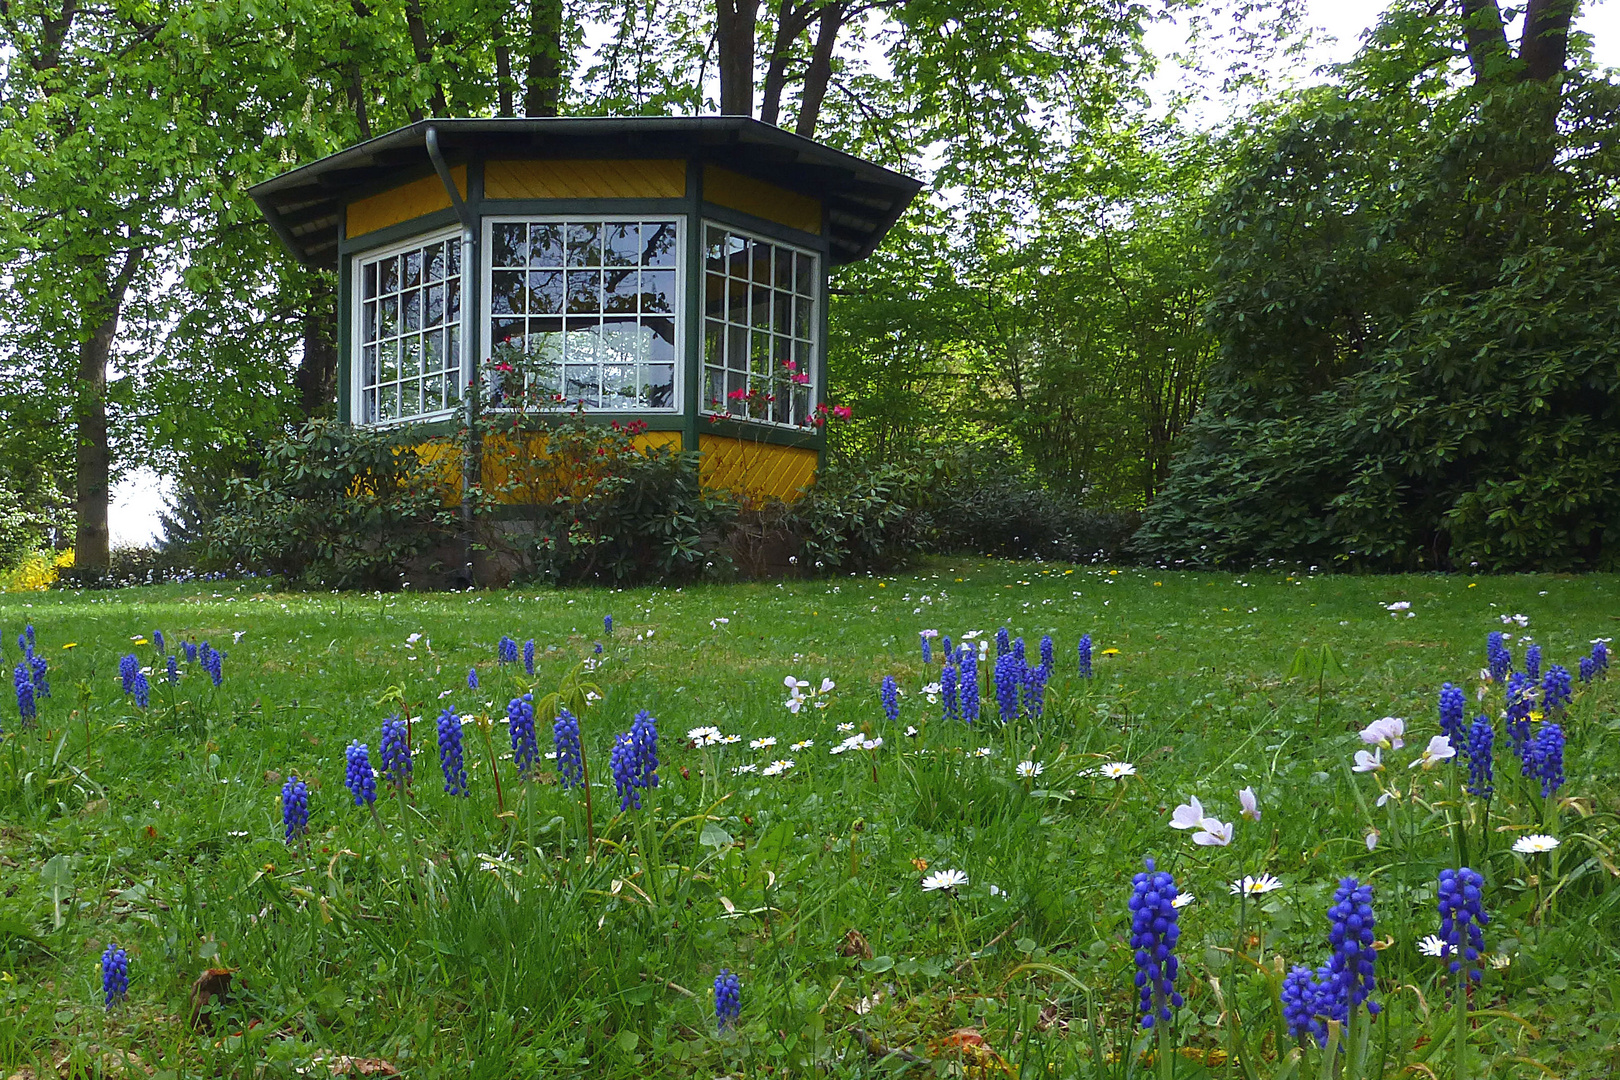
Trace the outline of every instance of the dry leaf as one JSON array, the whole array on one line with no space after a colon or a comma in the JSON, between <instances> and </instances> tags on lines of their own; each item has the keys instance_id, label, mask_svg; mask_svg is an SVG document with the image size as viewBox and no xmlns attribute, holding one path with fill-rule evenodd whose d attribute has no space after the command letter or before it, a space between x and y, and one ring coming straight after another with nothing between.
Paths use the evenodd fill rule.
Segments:
<instances>
[{"instance_id":1,"label":"dry leaf","mask_svg":"<svg viewBox=\"0 0 1620 1080\"><path fill-rule=\"evenodd\" d=\"M838 949L838 955L866 960L872 959L874 955L873 949L863 935L857 930L852 928L846 934Z\"/></svg>"},{"instance_id":2,"label":"dry leaf","mask_svg":"<svg viewBox=\"0 0 1620 1080\"><path fill-rule=\"evenodd\" d=\"M194 983L191 992L191 1024L194 1029L199 1026L211 1031L212 1023L210 1005L216 1002L222 1003L229 997L233 975L232 969L212 968L203 972Z\"/></svg>"}]
</instances>

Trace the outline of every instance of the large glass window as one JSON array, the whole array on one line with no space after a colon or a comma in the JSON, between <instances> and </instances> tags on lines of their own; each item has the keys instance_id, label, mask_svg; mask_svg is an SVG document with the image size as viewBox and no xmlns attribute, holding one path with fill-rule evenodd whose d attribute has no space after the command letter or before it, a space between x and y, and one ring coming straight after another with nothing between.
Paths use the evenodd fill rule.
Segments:
<instances>
[{"instance_id":1,"label":"large glass window","mask_svg":"<svg viewBox=\"0 0 1620 1080\"><path fill-rule=\"evenodd\" d=\"M709 411L792 425L807 424L815 404L814 359L818 323L816 309L818 266L813 254L718 225L705 224L705 287L703 408Z\"/></svg>"},{"instance_id":2,"label":"large glass window","mask_svg":"<svg viewBox=\"0 0 1620 1080\"><path fill-rule=\"evenodd\" d=\"M461 285L461 245L455 235L424 242L416 239L410 246L358 261L358 423L368 424L436 416L456 407L460 385Z\"/></svg>"},{"instance_id":3,"label":"large glass window","mask_svg":"<svg viewBox=\"0 0 1620 1080\"><path fill-rule=\"evenodd\" d=\"M550 218L494 221L488 226L489 276L486 289L490 355L505 347L522 349L547 391L561 393L569 403L607 410L672 410L677 404L679 222L675 219Z\"/></svg>"}]
</instances>

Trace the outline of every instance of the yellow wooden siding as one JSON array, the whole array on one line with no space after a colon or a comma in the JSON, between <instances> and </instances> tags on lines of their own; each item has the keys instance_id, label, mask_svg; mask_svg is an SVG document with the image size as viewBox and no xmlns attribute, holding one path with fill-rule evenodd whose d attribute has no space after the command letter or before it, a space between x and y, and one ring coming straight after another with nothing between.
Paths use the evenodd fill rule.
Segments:
<instances>
[{"instance_id":1,"label":"yellow wooden siding","mask_svg":"<svg viewBox=\"0 0 1620 1080\"><path fill-rule=\"evenodd\" d=\"M351 238L451 207L449 195L438 175L434 174L401 186L349 204L346 216L346 236ZM467 171L465 166L456 166L451 170L452 178L464 199L467 193Z\"/></svg>"},{"instance_id":2,"label":"yellow wooden siding","mask_svg":"<svg viewBox=\"0 0 1620 1080\"><path fill-rule=\"evenodd\" d=\"M794 502L814 478L818 462L818 452L811 448L782 446L723 436L699 435L701 483L708 489L729 491L749 501L760 501L773 498Z\"/></svg>"},{"instance_id":3,"label":"yellow wooden siding","mask_svg":"<svg viewBox=\"0 0 1620 1080\"><path fill-rule=\"evenodd\" d=\"M703 196L706 201L737 210L809 233L821 234L822 206L819 200L713 165L705 165L703 180Z\"/></svg>"},{"instance_id":4,"label":"yellow wooden siding","mask_svg":"<svg viewBox=\"0 0 1620 1080\"><path fill-rule=\"evenodd\" d=\"M485 199L651 198L684 198L686 186L684 160L656 160L490 161L485 164L484 195Z\"/></svg>"}]
</instances>

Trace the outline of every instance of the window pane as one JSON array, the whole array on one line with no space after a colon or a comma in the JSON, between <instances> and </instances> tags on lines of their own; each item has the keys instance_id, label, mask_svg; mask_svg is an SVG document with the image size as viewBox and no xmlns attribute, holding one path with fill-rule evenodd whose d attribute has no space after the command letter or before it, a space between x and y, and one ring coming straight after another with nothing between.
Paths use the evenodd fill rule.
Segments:
<instances>
[{"instance_id":1,"label":"window pane","mask_svg":"<svg viewBox=\"0 0 1620 1080\"><path fill-rule=\"evenodd\" d=\"M605 225L604 254L604 263L609 266L636 266L641 262L640 226L635 223L613 222Z\"/></svg>"},{"instance_id":2,"label":"window pane","mask_svg":"<svg viewBox=\"0 0 1620 1080\"><path fill-rule=\"evenodd\" d=\"M703 393L703 399L712 410L723 411L724 407L725 383L725 372L718 368L706 368L705 373L705 379Z\"/></svg>"},{"instance_id":3,"label":"window pane","mask_svg":"<svg viewBox=\"0 0 1620 1080\"><path fill-rule=\"evenodd\" d=\"M397 257L390 257L381 261L379 265L380 281L379 288L381 293L397 292L399 288L399 270Z\"/></svg>"},{"instance_id":4,"label":"window pane","mask_svg":"<svg viewBox=\"0 0 1620 1080\"><path fill-rule=\"evenodd\" d=\"M601 283L601 272L596 270L582 271L567 271L567 311L571 314L598 313L601 309L600 287Z\"/></svg>"},{"instance_id":5,"label":"window pane","mask_svg":"<svg viewBox=\"0 0 1620 1080\"><path fill-rule=\"evenodd\" d=\"M361 401L361 422L368 424L377 422L377 393L376 388L363 390Z\"/></svg>"},{"instance_id":6,"label":"window pane","mask_svg":"<svg viewBox=\"0 0 1620 1080\"><path fill-rule=\"evenodd\" d=\"M725 318L725 311L726 282L724 277L713 273L705 274L704 312L708 316L714 318Z\"/></svg>"},{"instance_id":7,"label":"window pane","mask_svg":"<svg viewBox=\"0 0 1620 1080\"><path fill-rule=\"evenodd\" d=\"M399 392L399 415L403 417L417 415L422 411L421 406L420 381L410 380L401 384Z\"/></svg>"},{"instance_id":8,"label":"window pane","mask_svg":"<svg viewBox=\"0 0 1620 1080\"><path fill-rule=\"evenodd\" d=\"M746 327L727 326L727 366L733 370L746 371L748 363L748 331Z\"/></svg>"},{"instance_id":9,"label":"window pane","mask_svg":"<svg viewBox=\"0 0 1620 1080\"><path fill-rule=\"evenodd\" d=\"M564 391L566 399L571 403L582 404L587 407L600 407L600 401L598 368L593 365L570 365L565 366Z\"/></svg>"},{"instance_id":10,"label":"window pane","mask_svg":"<svg viewBox=\"0 0 1620 1080\"><path fill-rule=\"evenodd\" d=\"M637 383L637 369L634 364L610 365L602 367L602 407L612 409L634 409L639 399Z\"/></svg>"},{"instance_id":11,"label":"window pane","mask_svg":"<svg viewBox=\"0 0 1620 1080\"><path fill-rule=\"evenodd\" d=\"M376 340L378 335L377 309L378 305L374 300L364 304L363 308L362 323L363 341L370 342ZM375 267L367 267L371 271L375 271Z\"/></svg>"},{"instance_id":12,"label":"window pane","mask_svg":"<svg viewBox=\"0 0 1620 1080\"><path fill-rule=\"evenodd\" d=\"M515 271L494 271L491 276L491 312L498 315L524 313L524 273Z\"/></svg>"},{"instance_id":13,"label":"window pane","mask_svg":"<svg viewBox=\"0 0 1620 1080\"><path fill-rule=\"evenodd\" d=\"M446 242L449 256L448 275L459 275L461 271L461 261L462 243L458 240L451 240Z\"/></svg>"},{"instance_id":14,"label":"window pane","mask_svg":"<svg viewBox=\"0 0 1620 1080\"><path fill-rule=\"evenodd\" d=\"M738 401L741 395L746 395L748 389L747 384L748 380L745 372L732 370L727 372L726 385L726 408L733 412L742 412L747 407ZM733 398L735 393L739 398Z\"/></svg>"},{"instance_id":15,"label":"window pane","mask_svg":"<svg viewBox=\"0 0 1620 1080\"><path fill-rule=\"evenodd\" d=\"M459 371L446 372L444 379L444 395L446 408L453 408L458 402L460 398L461 381Z\"/></svg>"},{"instance_id":16,"label":"window pane","mask_svg":"<svg viewBox=\"0 0 1620 1080\"><path fill-rule=\"evenodd\" d=\"M603 321L598 347L598 361L606 365L636 364L642 351L641 329L635 319L607 319Z\"/></svg>"},{"instance_id":17,"label":"window pane","mask_svg":"<svg viewBox=\"0 0 1620 1080\"><path fill-rule=\"evenodd\" d=\"M675 270L645 270L641 275L642 312L669 313L674 312L675 296Z\"/></svg>"},{"instance_id":18,"label":"window pane","mask_svg":"<svg viewBox=\"0 0 1620 1080\"><path fill-rule=\"evenodd\" d=\"M461 282L459 277L449 278L446 284L448 315L446 320L452 324L459 323L461 315Z\"/></svg>"},{"instance_id":19,"label":"window pane","mask_svg":"<svg viewBox=\"0 0 1620 1080\"><path fill-rule=\"evenodd\" d=\"M793 326L794 337L809 338L813 337L812 326L812 317L813 305L809 298L799 297L794 300L795 312Z\"/></svg>"},{"instance_id":20,"label":"window pane","mask_svg":"<svg viewBox=\"0 0 1620 1080\"><path fill-rule=\"evenodd\" d=\"M399 376L398 341L387 341L381 346L380 361L380 381L385 382L395 381Z\"/></svg>"},{"instance_id":21,"label":"window pane","mask_svg":"<svg viewBox=\"0 0 1620 1080\"><path fill-rule=\"evenodd\" d=\"M379 337L388 337L395 336L399 332L398 325L398 296L386 296L380 302L380 312Z\"/></svg>"},{"instance_id":22,"label":"window pane","mask_svg":"<svg viewBox=\"0 0 1620 1080\"><path fill-rule=\"evenodd\" d=\"M772 329L779 333L791 333L792 319L792 298L791 294L779 292L773 292L773 298Z\"/></svg>"},{"instance_id":23,"label":"window pane","mask_svg":"<svg viewBox=\"0 0 1620 1080\"><path fill-rule=\"evenodd\" d=\"M635 269L620 269L616 268L607 270L604 275L603 311L621 313L634 313L637 308L639 290L638 273Z\"/></svg>"},{"instance_id":24,"label":"window pane","mask_svg":"<svg viewBox=\"0 0 1620 1080\"><path fill-rule=\"evenodd\" d=\"M796 291L804 295L813 297L816 292L813 270L814 261L810 256L800 253L795 256L797 269L796 278Z\"/></svg>"},{"instance_id":25,"label":"window pane","mask_svg":"<svg viewBox=\"0 0 1620 1080\"><path fill-rule=\"evenodd\" d=\"M811 343L803 341L794 341L794 359L800 371L808 373L814 377L812 366Z\"/></svg>"},{"instance_id":26,"label":"window pane","mask_svg":"<svg viewBox=\"0 0 1620 1080\"><path fill-rule=\"evenodd\" d=\"M424 280L430 282L442 281L445 273L444 243L435 243L423 249L424 259Z\"/></svg>"},{"instance_id":27,"label":"window pane","mask_svg":"<svg viewBox=\"0 0 1620 1080\"><path fill-rule=\"evenodd\" d=\"M397 384L390 383L382 386L379 390L379 419L384 421L398 418L398 395Z\"/></svg>"},{"instance_id":28,"label":"window pane","mask_svg":"<svg viewBox=\"0 0 1620 1080\"><path fill-rule=\"evenodd\" d=\"M363 291L363 297L369 299L375 297L377 293L378 267L375 263L365 264L362 271Z\"/></svg>"},{"instance_id":29,"label":"window pane","mask_svg":"<svg viewBox=\"0 0 1620 1080\"><path fill-rule=\"evenodd\" d=\"M567 326L565 342L565 359L568 364L595 364L597 359L596 343L599 335L599 323L570 320Z\"/></svg>"},{"instance_id":30,"label":"window pane","mask_svg":"<svg viewBox=\"0 0 1620 1080\"><path fill-rule=\"evenodd\" d=\"M758 329L770 329L770 314L771 290L766 286L754 286L751 291L751 325Z\"/></svg>"},{"instance_id":31,"label":"window pane","mask_svg":"<svg viewBox=\"0 0 1620 1080\"><path fill-rule=\"evenodd\" d=\"M641 224L642 263L646 266L657 267L674 267L677 263L677 241L678 231L675 221L667 222L645 222Z\"/></svg>"},{"instance_id":32,"label":"window pane","mask_svg":"<svg viewBox=\"0 0 1620 1080\"><path fill-rule=\"evenodd\" d=\"M705 265L707 270L712 273L724 274L726 269L726 240L724 231L711 225L706 227L705 238Z\"/></svg>"},{"instance_id":33,"label":"window pane","mask_svg":"<svg viewBox=\"0 0 1620 1080\"><path fill-rule=\"evenodd\" d=\"M422 255L420 250L408 252L403 255L403 287L408 288L415 288L420 286L422 282Z\"/></svg>"},{"instance_id":34,"label":"window pane","mask_svg":"<svg viewBox=\"0 0 1620 1080\"><path fill-rule=\"evenodd\" d=\"M444 366L443 333L436 330L423 335L423 370L429 373L440 372Z\"/></svg>"},{"instance_id":35,"label":"window pane","mask_svg":"<svg viewBox=\"0 0 1620 1080\"><path fill-rule=\"evenodd\" d=\"M768 284L771 279L771 254L773 247L768 242L755 240L752 244L751 260L752 266L752 277L754 281L763 284Z\"/></svg>"},{"instance_id":36,"label":"window pane","mask_svg":"<svg viewBox=\"0 0 1620 1080\"><path fill-rule=\"evenodd\" d=\"M493 319L491 340L494 347L515 342L523 337L524 321L517 318Z\"/></svg>"},{"instance_id":37,"label":"window pane","mask_svg":"<svg viewBox=\"0 0 1620 1080\"><path fill-rule=\"evenodd\" d=\"M528 259L527 226L521 224L496 224L493 229L493 240L490 265L498 267L521 267L527 265Z\"/></svg>"},{"instance_id":38,"label":"window pane","mask_svg":"<svg viewBox=\"0 0 1620 1080\"><path fill-rule=\"evenodd\" d=\"M564 301L563 294L563 274L559 271L529 272L529 301L531 314L562 314Z\"/></svg>"},{"instance_id":39,"label":"window pane","mask_svg":"<svg viewBox=\"0 0 1620 1080\"><path fill-rule=\"evenodd\" d=\"M432 284L423 290L425 301L423 321L424 326L437 326L442 323L444 312L444 284Z\"/></svg>"},{"instance_id":40,"label":"window pane","mask_svg":"<svg viewBox=\"0 0 1620 1080\"><path fill-rule=\"evenodd\" d=\"M419 289L412 289L402 295L403 317L402 322L404 330L411 331L421 329L421 295Z\"/></svg>"},{"instance_id":41,"label":"window pane","mask_svg":"<svg viewBox=\"0 0 1620 1080\"><path fill-rule=\"evenodd\" d=\"M549 268L563 266L563 243L562 226L542 223L529 226L529 265Z\"/></svg>"},{"instance_id":42,"label":"window pane","mask_svg":"<svg viewBox=\"0 0 1620 1080\"><path fill-rule=\"evenodd\" d=\"M712 319L706 321L703 357L706 364L718 366L722 366L724 362L723 350L724 334L723 324L718 321Z\"/></svg>"},{"instance_id":43,"label":"window pane","mask_svg":"<svg viewBox=\"0 0 1620 1080\"><path fill-rule=\"evenodd\" d=\"M401 340L401 376L407 379L420 376L422 372L421 362L422 356L421 340L419 336L413 335Z\"/></svg>"},{"instance_id":44,"label":"window pane","mask_svg":"<svg viewBox=\"0 0 1620 1080\"><path fill-rule=\"evenodd\" d=\"M461 382L460 370L461 360L461 329L459 325L453 323L447 331L446 352L446 366L448 371L452 373L450 384L451 389L449 400L453 400L456 396L455 389Z\"/></svg>"},{"instance_id":45,"label":"window pane","mask_svg":"<svg viewBox=\"0 0 1620 1080\"><path fill-rule=\"evenodd\" d=\"M429 413L441 411L444 407L444 381L442 375L436 374L427 379L423 385L423 411Z\"/></svg>"},{"instance_id":46,"label":"window pane","mask_svg":"<svg viewBox=\"0 0 1620 1080\"><path fill-rule=\"evenodd\" d=\"M528 346L534 365L532 374L541 393L556 393L559 385L564 355L563 319L549 319L531 320L529 326Z\"/></svg>"},{"instance_id":47,"label":"window pane","mask_svg":"<svg viewBox=\"0 0 1620 1080\"><path fill-rule=\"evenodd\" d=\"M646 351L643 359L658 362L673 362L675 358L675 321L671 318L648 318L643 321Z\"/></svg>"},{"instance_id":48,"label":"window pane","mask_svg":"<svg viewBox=\"0 0 1620 1080\"><path fill-rule=\"evenodd\" d=\"M658 409L672 408L674 404L674 366L670 364L655 364L645 369L641 395L641 402L644 407Z\"/></svg>"},{"instance_id":49,"label":"window pane","mask_svg":"<svg viewBox=\"0 0 1620 1080\"><path fill-rule=\"evenodd\" d=\"M770 346L771 336L766 332L755 331L752 335L751 370L757 377L768 377L771 371L770 360Z\"/></svg>"},{"instance_id":50,"label":"window pane","mask_svg":"<svg viewBox=\"0 0 1620 1080\"><path fill-rule=\"evenodd\" d=\"M362 350L362 368L361 372L362 386L374 386L377 381L378 350L376 345L367 345Z\"/></svg>"},{"instance_id":51,"label":"window pane","mask_svg":"<svg viewBox=\"0 0 1620 1080\"><path fill-rule=\"evenodd\" d=\"M746 283L732 279L728 281L728 303L726 317L729 322L746 326L748 322L747 310L749 287Z\"/></svg>"},{"instance_id":52,"label":"window pane","mask_svg":"<svg viewBox=\"0 0 1620 1080\"><path fill-rule=\"evenodd\" d=\"M775 264L774 284L777 289L791 292L793 288L793 270L795 255L789 251L778 248Z\"/></svg>"},{"instance_id":53,"label":"window pane","mask_svg":"<svg viewBox=\"0 0 1620 1080\"><path fill-rule=\"evenodd\" d=\"M569 223L566 233L567 241L566 262L568 266L600 266L602 259L602 226L596 223Z\"/></svg>"}]
</instances>

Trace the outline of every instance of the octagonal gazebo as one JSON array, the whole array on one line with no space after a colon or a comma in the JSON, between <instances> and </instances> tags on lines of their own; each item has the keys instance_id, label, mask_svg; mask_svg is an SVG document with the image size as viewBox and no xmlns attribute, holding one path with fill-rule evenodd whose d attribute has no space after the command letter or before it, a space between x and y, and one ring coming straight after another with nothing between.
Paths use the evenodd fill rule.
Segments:
<instances>
[{"instance_id":1,"label":"octagonal gazebo","mask_svg":"<svg viewBox=\"0 0 1620 1080\"><path fill-rule=\"evenodd\" d=\"M700 451L705 485L791 499L813 478L825 435L815 421L826 383L827 270L869 256L921 187L908 177L746 117L426 120L377 137L260 184L249 192L284 243L305 263L338 270L339 418L357 425L416 424L431 432L452 429L482 362L504 346L542 359L563 401L605 421L643 421L647 439Z\"/></svg>"}]
</instances>

